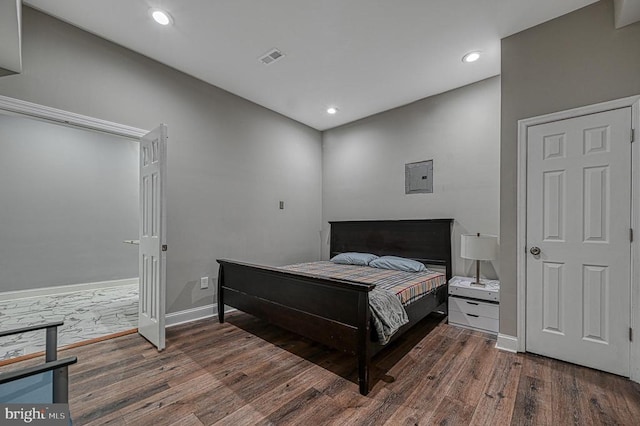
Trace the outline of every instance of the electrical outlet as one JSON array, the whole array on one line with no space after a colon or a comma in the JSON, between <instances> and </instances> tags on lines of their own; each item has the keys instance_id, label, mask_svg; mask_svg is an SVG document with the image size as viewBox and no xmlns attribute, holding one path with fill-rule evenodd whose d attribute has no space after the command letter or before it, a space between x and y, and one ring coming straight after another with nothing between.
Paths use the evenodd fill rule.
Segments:
<instances>
[{"instance_id":1,"label":"electrical outlet","mask_svg":"<svg viewBox=\"0 0 640 426\"><path fill-rule=\"evenodd\" d=\"M207 277L201 277L200 286L201 289L205 289L208 288L209 284L209 278Z\"/></svg>"}]
</instances>

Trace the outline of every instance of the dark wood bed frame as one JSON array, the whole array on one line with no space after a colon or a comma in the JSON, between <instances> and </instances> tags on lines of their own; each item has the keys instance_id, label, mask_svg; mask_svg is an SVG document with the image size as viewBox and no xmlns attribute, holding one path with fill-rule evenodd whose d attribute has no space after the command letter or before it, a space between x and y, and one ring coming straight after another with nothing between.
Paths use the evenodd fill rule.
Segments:
<instances>
[{"instance_id":1,"label":"dark wood bed frame","mask_svg":"<svg viewBox=\"0 0 640 426\"><path fill-rule=\"evenodd\" d=\"M357 356L359 389L362 395L367 395L369 388L369 369L371 357L385 347L372 340L368 294L375 286L343 280L329 279L291 272L276 268L220 259L217 296L218 316L220 323L224 323L224 305L233 307L320 343ZM418 260L428 265L437 265L446 267L447 282L451 277L452 264L451 245L451 230L453 219L431 219L427 220L400 220L331 222L330 250L331 256L344 252L365 252L380 255L394 255ZM417 300L406 307L410 322L404 326L392 337L392 341L429 314L446 301L447 284L432 293Z\"/></svg>"}]
</instances>

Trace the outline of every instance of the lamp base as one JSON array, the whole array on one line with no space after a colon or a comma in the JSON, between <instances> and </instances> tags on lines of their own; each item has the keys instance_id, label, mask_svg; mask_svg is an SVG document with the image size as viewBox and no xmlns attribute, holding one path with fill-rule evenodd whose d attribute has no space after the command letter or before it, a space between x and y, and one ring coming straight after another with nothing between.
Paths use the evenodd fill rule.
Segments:
<instances>
[{"instance_id":1,"label":"lamp base","mask_svg":"<svg viewBox=\"0 0 640 426\"><path fill-rule=\"evenodd\" d=\"M470 284L470 286L475 287L480 287L484 288L486 286L480 280L480 260L476 260L476 274L475 281Z\"/></svg>"}]
</instances>

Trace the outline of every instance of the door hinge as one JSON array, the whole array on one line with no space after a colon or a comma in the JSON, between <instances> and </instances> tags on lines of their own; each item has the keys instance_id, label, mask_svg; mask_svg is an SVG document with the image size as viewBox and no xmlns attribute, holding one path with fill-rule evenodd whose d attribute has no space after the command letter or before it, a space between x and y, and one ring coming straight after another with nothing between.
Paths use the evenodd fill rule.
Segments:
<instances>
[{"instance_id":1,"label":"door hinge","mask_svg":"<svg viewBox=\"0 0 640 426\"><path fill-rule=\"evenodd\" d=\"M634 229L630 228L629 233L630 242L633 242L633 230Z\"/></svg>"},{"instance_id":2,"label":"door hinge","mask_svg":"<svg viewBox=\"0 0 640 426\"><path fill-rule=\"evenodd\" d=\"M633 334L632 330L633 331L631 327L629 329L629 341L633 341Z\"/></svg>"},{"instance_id":3,"label":"door hinge","mask_svg":"<svg viewBox=\"0 0 640 426\"><path fill-rule=\"evenodd\" d=\"M631 142L632 144L635 140L635 136L634 138L635 133L635 129L632 128L631 131Z\"/></svg>"},{"instance_id":4,"label":"door hinge","mask_svg":"<svg viewBox=\"0 0 640 426\"><path fill-rule=\"evenodd\" d=\"M166 252L168 250L168 246L165 244L163 244L161 248L163 252Z\"/></svg>"}]
</instances>

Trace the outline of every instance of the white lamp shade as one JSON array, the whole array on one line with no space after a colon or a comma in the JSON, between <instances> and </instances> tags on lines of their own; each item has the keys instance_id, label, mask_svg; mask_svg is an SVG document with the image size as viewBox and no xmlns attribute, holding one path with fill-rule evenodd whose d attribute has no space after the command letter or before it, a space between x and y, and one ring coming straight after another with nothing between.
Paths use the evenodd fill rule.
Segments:
<instances>
[{"instance_id":1,"label":"white lamp shade","mask_svg":"<svg viewBox=\"0 0 640 426\"><path fill-rule=\"evenodd\" d=\"M498 240L497 236L490 235L464 234L461 237L461 258L480 260L494 260L497 258L498 244Z\"/></svg>"}]
</instances>

